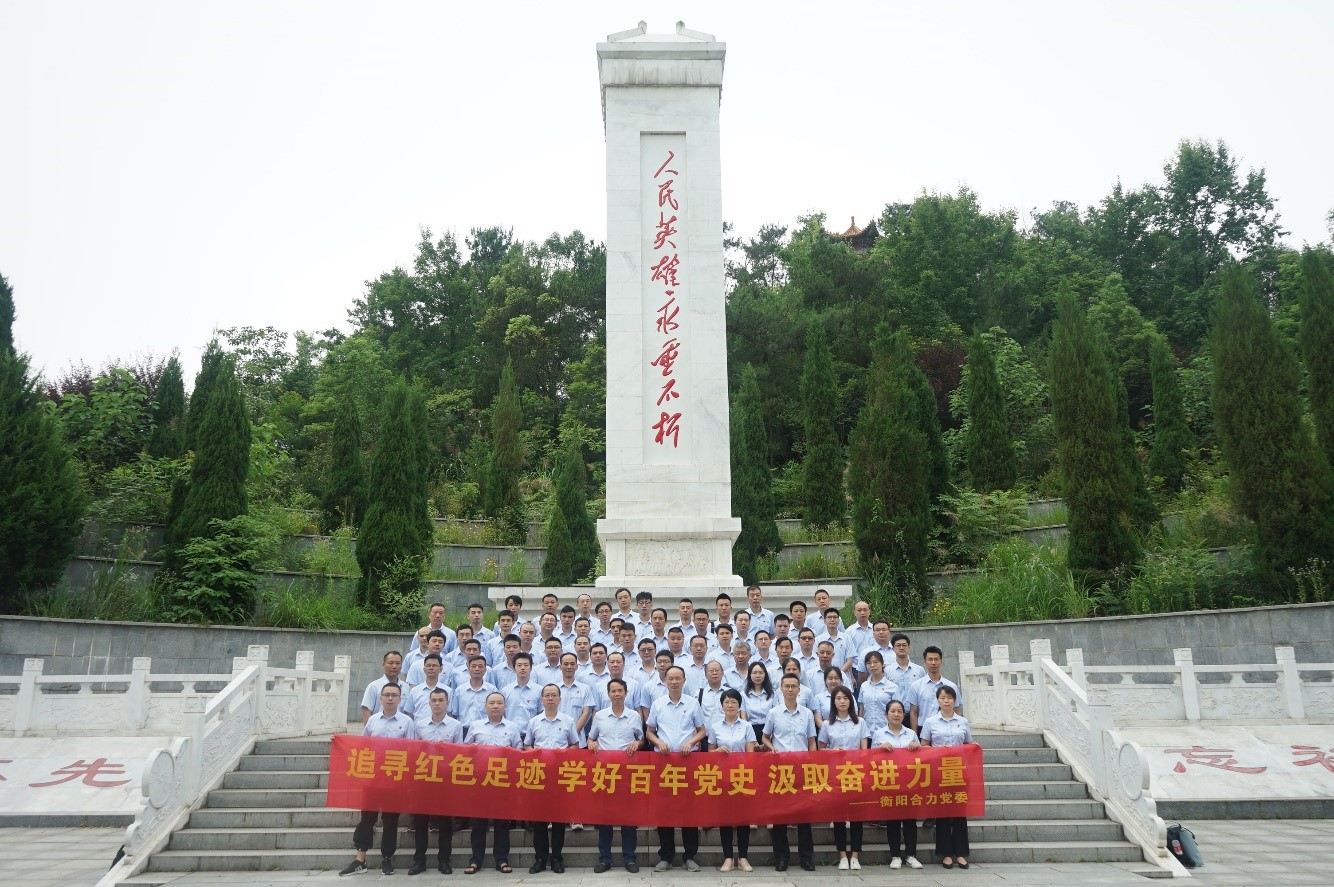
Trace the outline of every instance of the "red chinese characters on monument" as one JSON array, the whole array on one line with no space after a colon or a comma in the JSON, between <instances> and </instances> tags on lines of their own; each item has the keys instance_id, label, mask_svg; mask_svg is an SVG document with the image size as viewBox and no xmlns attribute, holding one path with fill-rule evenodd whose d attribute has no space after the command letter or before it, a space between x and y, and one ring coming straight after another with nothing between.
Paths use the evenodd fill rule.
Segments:
<instances>
[{"instance_id":1,"label":"red chinese characters on monument","mask_svg":"<svg viewBox=\"0 0 1334 887\"><path fill-rule=\"evenodd\" d=\"M1172 748L1164 749L1165 754L1181 756L1183 760L1176 763L1171 770L1176 773L1187 773L1187 764L1218 769L1234 773L1254 775L1265 772L1267 767L1249 767L1241 766L1235 756L1235 750L1224 748L1212 748L1196 745L1189 748Z\"/></svg>"},{"instance_id":2,"label":"red chinese characters on monument","mask_svg":"<svg viewBox=\"0 0 1334 887\"><path fill-rule=\"evenodd\" d=\"M1293 758L1301 757L1306 759L1293 761L1296 767L1319 766L1330 772L1334 772L1334 748L1326 750L1317 746L1291 745Z\"/></svg>"},{"instance_id":3,"label":"red chinese characters on monument","mask_svg":"<svg viewBox=\"0 0 1334 887\"><path fill-rule=\"evenodd\" d=\"M660 409L657 419L650 427L655 445L677 448L680 444L682 412L663 408L682 396L673 370L684 347L677 318L681 310L675 297L683 268L675 239L680 205L676 190L678 170L670 168L676 153L668 149L666 157L652 176L652 183L656 188L659 217L654 227L649 282L660 287L665 300L658 307L655 313L653 332L664 337L658 353L648 364L658 370L663 380L656 404Z\"/></svg>"},{"instance_id":4,"label":"red chinese characters on monument","mask_svg":"<svg viewBox=\"0 0 1334 887\"><path fill-rule=\"evenodd\" d=\"M30 783L29 787L38 788L50 787L81 779L84 785L96 788L111 788L129 783L131 779L109 780L99 780L99 776L126 776L124 764L109 762L104 758L98 758L90 762L80 759L71 764L53 771L49 775L63 777L52 781Z\"/></svg>"}]
</instances>

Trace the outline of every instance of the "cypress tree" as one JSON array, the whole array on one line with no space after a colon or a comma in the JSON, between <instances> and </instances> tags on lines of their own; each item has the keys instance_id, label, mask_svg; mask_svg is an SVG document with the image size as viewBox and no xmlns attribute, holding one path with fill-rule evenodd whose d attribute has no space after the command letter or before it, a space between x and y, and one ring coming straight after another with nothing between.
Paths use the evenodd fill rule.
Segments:
<instances>
[{"instance_id":1,"label":"cypress tree","mask_svg":"<svg viewBox=\"0 0 1334 887\"><path fill-rule=\"evenodd\" d=\"M730 430L730 450L732 481L732 513L741 520L742 530L733 547L733 568L746 584L758 581L757 558L782 550L783 544L776 527L772 490L772 480L768 460L768 439L764 424L761 396L754 368L747 364L743 369L741 387L732 407Z\"/></svg>"},{"instance_id":2,"label":"cypress tree","mask_svg":"<svg viewBox=\"0 0 1334 887\"><path fill-rule=\"evenodd\" d=\"M547 543L546 556L543 566L541 584L545 586L567 586L573 584L577 575L574 562L575 547L566 523L564 514L558 503L553 503L547 526Z\"/></svg>"},{"instance_id":3,"label":"cypress tree","mask_svg":"<svg viewBox=\"0 0 1334 887\"><path fill-rule=\"evenodd\" d=\"M181 508L166 532L169 548L166 558L168 568L174 570L180 567L180 549L193 538L212 536L211 522L216 519L227 520L246 513L251 429L245 404L232 359L224 359L218 365L194 438L195 453Z\"/></svg>"},{"instance_id":4,"label":"cypress tree","mask_svg":"<svg viewBox=\"0 0 1334 887\"><path fill-rule=\"evenodd\" d=\"M1257 538L1253 556L1259 578L1283 597L1294 587L1294 573L1318 569L1327 586L1333 578L1330 553L1334 551L1334 498L1325 461L1304 422L1298 388L1300 373L1296 359L1283 345L1249 275L1238 268L1225 270L1215 315L1212 348L1214 357L1213 410L1223 455L1231 473L1231 487L1239 509L1255 523Z\"/></svg>"},{"instance_id":5,"label":"cypress tree","mask_svg":"<svg viewBox=\"0 0 1334 887\"><path fill-rule=\"evenodd\" d=\"M208 400L225 356L216 340L211 340L205 348L186 410L182 432L182 443L184 452L197 455L197 442L198 430L207 407ZM174 563L173 549L184 543L185 538L180 538L171 530L178 522L185 501L190 479L186 476L178 479L173 483L166 519L166 529L162 553L164 560Z\"/></svg>"},{"instance_id":6,"label":"cypress tree","mask_svg":"<svg viewBox=\"0 0 1334 887\"><path fill-rule=\"evenodd\" d=\"M968 396L969 424L964 441L965 456L974 489L980 492L1010 489L1017 481L1018 465L1009 431L1003 392L997 375L994 357L980 331L970 339L968 353Z\"/></svg>"},{"instance_id":7,"label":"cypress tree","mask_svg":"<svg viewBox=\"0 0 1334 887\"><path fill-rule=\"evenodd\" d=\"M373 610L383 610L383 591L408 592L410 588L384 588L390 572L403 576L394 566L405 560L414 560L423 568L431 544L430 523L424 492L427 482L425 462L421 457L421 429L412 425L422 394L400 378L390 389L385 398L382 418L371 468L367 509L357 538L356 555L360 568L359 597L362 604Z\"/></svg>"},{"instance_id":8,"label":"cypress tree","mask_svg":"<svg viewBox=\"0 0 1334 887\"><path fill-rule=\"evenodd\" d=\"M518 544L525 536L519 485L519 480L523 465L523 456L519 439L519 432L522 419L519 391L515 380L512 359L507 359L501 374L499 390L493 403L491 421L491 450L484 488L483 508L485 513L493 522L502 541Z\"/></svg>"},{"instance_id":9,"label":"cypress tree","mask_svg":"<svg viewBox=\"0 0 1334 887\"><path fill-rule=\"evenodd\" d=\"M907 404L909 410L908 419L923 435L926 448L926 478L929 508L936 509L942 496L949 492L949 460L939 422L936 400L925 374L915 363L913 348L905 330L888 338L889 354L894 371L900 375L904 386L911 396Z\"/></svg>"},{"instance_id":10,"label":"cypress tree","mask_svg":"<svg viewBox=\"0 0 1334 887\"><path fill-rule=\"evenodd\" d=\"M1148 487L1131 424L1128 391L1123 379L1112 369L1112 389L1116 398L1117 414L1122 418L1117 428L1120 444L1121 456L1132 484L1132 504L1131 513L1133 525L1141 540L1147 536L1153 527L1162 517ZM1095 330L1095 336L1100 343L1108 366L1114 367L1114 351L1104 335Z\"/></svg>"},{"instance_id":11,"label":"cypress tree","mask_svg":"<svg viewBox=\"0 0 1334 887\"><path fill-rule=\"evenodd\" d=\"M1185 420L1182 391L1174 356L1165 339L1158 337L1153 340L1150 353L1153 400L1154 438L1148 465L1150 476L1162 479L1163 489L1169 493L1179 492L1182 488L1189 460L1193 458L1195 449L1194 437Z\"/></svg>"},{"instance_id":12,"label":"cypress tree","mask_svg":"<svg viewBox=\"0 0 1334 887\"><path fill-rule=\"evenodd\" d=\"M1300 304L1301 310L1300 344L1307 370L1307 389L1319 442L1325 454L1327 466L1334 470L1334 284L1326 260L1329 254L1307 249L1302 258L1304 285Z\"/></svg>"},{"instance_id":13,"label":"cypress tree","mask_svg":"<svg viewBox=\"0 0 1334 887\"><path fill-rule=\"evenodd\" d=\"M73 551L81 527L84 498L75 463L65 442L56 416L47 409L34 377L29 375L27 359L14 350L12 327L15 314L12 290L4 277L0 275L0 606L9 611L20 594L54 584L60 577Z\"/></svg>"},{"instance_id":14,"label":"cypress tree","mask_svg":"<svg viewBox=\"0 0 1334 887\"><path fill-rule=\"evenodd\" d=\"M800 385L804 422L805 450L803 455L802 496L805 524L818 527L838 525L844 522L847 509L843 485L844 457L836 428L839 394L832 358L823 327L817 319L811 319L806 340L807 349Z\"/></svg>"},{"instance_id":15,"label":"cypress tree","mask_svg":"<svg viewBox=\"0 0 1334 887\"><path fill-rule=\"evenodd\" d=\"M882 323L875 332L865 401L849 440L850 455L848 481L852 497L853 533L864 576L886 575L893 586L890 590L901 599L919 599L924 596L927 548L931 525L931 459L928 436L921 419L922 404L904 364L905 351L909 356L907 364L915 370L905 332L894 334Z\"/></svg>"},{"instance_id":16,"label":"cypress tree","mask_svg":"<svg viewBox=\"0 0 1334 887\"><path fill-rule=\"evenodd\" d=\"M564 529L570 540L571 547L570 566L571 582L587 577L594 569L599 548L595 525L588 513L585 488L586 482L586 466L582 451L582 443L576 434L569 432L557 459L554 481L555 510L561 513Z\"/></svg>"},{"instance_id":17,"label":"cypress tree","mask_svg":"<svg viewBox=\"0 0 1334 887\"><path fill-rule=\"evenodd\" d=\"M182 368L178 357L173 355L169 360L158 383L152 405L153 425L148 444L148 454L155 458L178 459L185 453L184 428L186 403L183 382Z\"/></svg>"},{"instance_id":18,"label":"cypress tree","mask_svg":"<svg viewBox=\"0 0 1334 887\"><path fill-rule=\"evenodd\" d=\"M1057 295L1057 315L1052 338L1050 371L1052 411L1056 431L1058 456L1065 481L1068 516L1068 566L1078 579L1094 584L1137 562L1142 549L1134 525L1135 483L1125 456L1122 428L1127 422L1127 413L1120 400L1125 390L1111 369L1106 355L1070 290L1064 289Z\"/></svg>"},{"instance_id":19,"label":"cypress tree","mask_svg":"<svg viewBox=\"0 0 1334 887\"><path fill-rule=\"evenodd\" d=\"M322 526L327 532L343 526L356 527L365 512L366 482L362 456L362 443L360 417L355 401L348 397L340 402L331 430L329 457L329 484L322 501Z\"/></svg>"}]
</instances>

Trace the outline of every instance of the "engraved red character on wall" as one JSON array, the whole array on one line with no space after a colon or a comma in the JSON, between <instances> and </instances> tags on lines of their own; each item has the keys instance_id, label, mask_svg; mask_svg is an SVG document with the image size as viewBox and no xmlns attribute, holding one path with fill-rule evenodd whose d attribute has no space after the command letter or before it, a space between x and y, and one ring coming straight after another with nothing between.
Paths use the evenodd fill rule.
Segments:
<instances>
[{"instance_id":1,"label":"engraved red character on wall","mask_svg":"<svg viewBox=\"0 0 1334 887\"><path fill-rule=\"evenodd\" d=\"M666 300L657 309L654 320L654 332L664 338L656 356L649 363L658 370L664 379L656 403L661 410L656 422L651 425L655 445L680 447L682 411L670 411L671 403L681 397L674 369L685 345L680 334L680 306L675 298L683 269L675 238L679 233L680 204L676 188L679 170L671 166L676 157L674 151L668 150L666 156L651 178L657 190L658 220L654 226L652 248L654 252L649 269L649 282L662 285Z\"/></svg>"}]
</instances>

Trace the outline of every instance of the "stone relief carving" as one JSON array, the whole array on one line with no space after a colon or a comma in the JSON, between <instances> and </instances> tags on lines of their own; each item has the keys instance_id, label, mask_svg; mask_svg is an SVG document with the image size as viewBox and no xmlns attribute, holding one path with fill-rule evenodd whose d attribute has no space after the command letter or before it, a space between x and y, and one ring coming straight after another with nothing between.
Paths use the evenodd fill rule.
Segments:
<instances>
[{"instance_id":1,"label":"stone relief carving","mask_svg":"<svg viewBox=\"0 0 1334 887\"><path fill-rule=\"evenodd\" d=\"M646 576L665 576L688 575L699 570L701 566L711 563L711 543L706 540L679 540L640 542L631 540L625 543L625 558L626 570L629 575Z\"/></svg>"}]
</instances>

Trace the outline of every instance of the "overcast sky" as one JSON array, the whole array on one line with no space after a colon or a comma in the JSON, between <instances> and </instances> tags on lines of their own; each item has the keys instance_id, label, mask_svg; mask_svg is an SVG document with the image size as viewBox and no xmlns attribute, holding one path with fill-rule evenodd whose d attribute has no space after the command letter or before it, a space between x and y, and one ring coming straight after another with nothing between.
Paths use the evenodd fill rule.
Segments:
<instances>
[{"instance_id":1,"label":"overcast sky","mask_svg":"<svg viewBox=\"0 0 1334 887\"><path fill-rule=\"evenodd\" d=\"M653 32L670 32L678 18L728 44L721 114L724 216L745 236L767 222L790 224L802 213L825 212L833 229L864 223L888 203L968 184L988 209L1042 210L1058 199L1093 205L1120 179L1128 188L1157 180L1180 138L1224 139L1245 168L1264 168L1291 246L1329 240L1324 216L1334 205L1332 4L1187 2L909 3L571 2L567 3L137 2L0 2L0 270L16 290L18 344L49 377L80 358L97 370L111 357L180 350L190 376L213 329L244 325L313 330L346 325L346 311L370 278L413 259L420 225L464 235L473 227L505 225L526 241L576 229L599 241L605 237L604 150L594 44L644 18Z\"/></svg>"}]
</instances>

